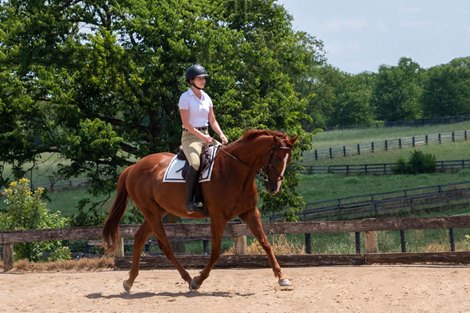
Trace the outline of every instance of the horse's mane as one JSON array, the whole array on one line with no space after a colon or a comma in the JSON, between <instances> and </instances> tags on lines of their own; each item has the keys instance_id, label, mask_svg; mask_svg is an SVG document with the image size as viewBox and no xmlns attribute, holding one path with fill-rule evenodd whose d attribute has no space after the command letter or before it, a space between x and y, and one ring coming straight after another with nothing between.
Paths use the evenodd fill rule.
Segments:
<instances>
[{"instance_id":1,"label":"horse's mane","mask_svg":"<svg viewBox=\"0 0 470 313\"><path fill-rule=\"evenodd\" d=\"M247 130L239 139L235 141L230 143L227 147L227 148L231 148L236 147L241 143L249 141L252 141L261 136L273 136L277 137L281 139L288 139L287 135L282 132L278 131L270 130L263 130L254 129L250 130Z\"/></svg>"},{"instance_id":2,"label":"horse's mane","mask_svg":"<svg viewBox=\"0 0 470 313\"><path fill-rule=\"evenodd\" d=\"M287 137L283 132L271 130L262 130L252 129L254 130L249 130L245 132L243 136L239 139L242 140L252 140L260 136L273 136L278 137L284 139Z\"/></svg>"}]
</instances>

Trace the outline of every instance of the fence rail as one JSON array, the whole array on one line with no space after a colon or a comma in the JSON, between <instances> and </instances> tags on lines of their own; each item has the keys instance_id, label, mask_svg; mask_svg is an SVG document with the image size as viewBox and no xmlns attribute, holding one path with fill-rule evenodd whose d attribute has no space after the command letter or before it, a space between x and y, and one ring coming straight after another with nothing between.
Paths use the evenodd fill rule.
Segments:
<instances>
[{"instance_id":1,"label":"fence rail","mask_svg":"<svg viewBox=\"0 0 470 313\"><path fill-rule=\"evenodd\" d=\"M399 163L373 163L371 164L356 164L334 165L327 165L323 166L319 165L304 165L301 173L306 175L321 174L355 175L384 175L393 174L393 168ZM456 172L460 170L470 168L470 160L445 160L436 162L436 171L441 172Z\"/></svg>"},{"instance_id":2,"label":"fence rail","mask_svg":"<svg viewBox=\"0 0 470 313\"><path fill-rule=\"evenodd\" d=\"M470 207L470 181L442 185L438 185L408 189L374 194L366 194L355 196L319 201L306 204L305 209L297 214L300 220L337 219L343 219L377 217L382 217L400 213L408 213L429 212L443 209L444 208L459 208ZM282 219L282 215L274 214L269 217L270 221L277 221Z\"/></svg>"},{"instance_id":3,"label":"fence rail","mask_svg":"<svg viewBox=\"0 0 470 313\"><path fill-rule=\"evenodd\" d=\"M311 255L311 233L355 233L356 256L346 255L328 256L324 255L308 257L304 256L292 256L290 259L294 266L311 266L321 264L356 264L392 262L400 263L425 262L470 263L470 252L455 252L454 239L450 230L470 227L470 215L430 218L370 219L343 221L317 221L290 223L268 223L263 225L267 234L305 234L306 253ZM404 230L412 229L449 229L450 252L426 254L378 254L377 239L374 233L378 231L399 231L404 234ZM3 247L4 270L8 272L13 266L13 244L38 241L59 240L87 240L100 238L101 227L77 227L75 228L0 232L0 243ZM169 238L210 238L210 224L164 224ZM238 238L252 234L245 225L232 223L226 225L224 232L224 238L234 238L236 243ZM226 259L233 264L241 264L248 259L254 261L260 257L235 256L224 256L219 265L223 267ZM124 238L132 237L141 225L121 225L121 233ZM360 235L365 232L365 253L361 252L360 241ZM196 258L191 255L191 261L200 260L199 264L192 266L201 266L206 261L208 257ZM121 264L129 263L129 259L119 257ZM289 256L283 256L279 258L289 263ZM253 267L253 263L247 262L247 266ZM161 262L153 265L166 266ZM402 246L405 241L403 237Z\"/></svg>"},{"instance_id":4,"label":"fence rail","mask_svg":"<svg viewBox=\"0 0 470 313\"><path fill-rule=\"evenodd\" d=\"M307 162L324 158L344 157L363 154L364 153L373 153L377 151L386 151L395 149L399 149L407 147L415 147L423 145L436 144L440 144L448 142L452 142L468 140L470 130L463 130L461 131L446 132L434 134L430 134L394 139L377 142L360 143L352 145L345 145L337 147L332 147L320 149L316 149L310 154L304 154L304 162Z\"/></svg>"}]
</instances>

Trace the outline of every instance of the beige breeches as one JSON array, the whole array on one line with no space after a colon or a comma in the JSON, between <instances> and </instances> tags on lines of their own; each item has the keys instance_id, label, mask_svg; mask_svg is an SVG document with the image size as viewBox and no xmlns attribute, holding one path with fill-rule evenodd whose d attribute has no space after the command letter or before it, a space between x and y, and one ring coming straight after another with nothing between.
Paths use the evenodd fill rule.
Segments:
<instances>
[{"instance_id":1,"label":"beige breeches","mask_svg":"<svg viewBox=\"0 0 470 313\"><path fill-rule=\"evenodd\" d=\"M188 131L183 131L182 134L181 140L183 151L189 163L195 170L199 170L200 166L200 157L202 153L203 148L205 144L195 135ZM204 131L203 134L208 134L208 131Z\"/></svg>"}]
</instances>

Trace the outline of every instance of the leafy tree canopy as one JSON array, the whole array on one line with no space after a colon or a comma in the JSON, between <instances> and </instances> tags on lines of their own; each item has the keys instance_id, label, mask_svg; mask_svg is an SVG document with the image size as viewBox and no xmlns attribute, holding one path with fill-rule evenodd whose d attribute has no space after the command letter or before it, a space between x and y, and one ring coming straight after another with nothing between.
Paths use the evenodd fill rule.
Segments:
<instances>
[{"instance_id":1,"label":"leafy tree canopy","mask_svg":"<svg viewBox=\"0 0 470 313\"><path fill-rule=\"evenodd\" d=\"M419 118L421 114L421 108L419 100L421 93L421 88L422 70L418 64L409 58L401 58L397 66L381 66L377 74L371 101L373 106L376 108L377 116L380 119L389 121L404 120L410 120Z\"/></svg>"},{"instance_id":2,"label":"leafy tree canopy","mask_svg":"<svg viewBox=\"0 0 470 313\"><path fill-rule=\"evenodd\" d=\"M92 185L105 192L111 189L116 169L150 153L161 151L174 151L179 144L180 124L177 103L180 94L187 88L183 78L185 69L196 62L204 65L211 76L207 90L214 100L217 117L229 138L234 141L248 128L272 128L302 137L300 149L307 149L311 140L298 121L309 119L304 110L310 95L301 92L310 70L322 62L322 43L306 33L292 31L291 18L283 7L270 0L201 0L196 2L187 0L167 0L99 1L79 0L67 1L11 0L0 3L0 146L0 160L14 164L20 173L24 163L34 161L44 152L60 154L64 161L60 163L60 174L67 176L86 174L96 183Z\"/></svg>"},{"instance_id":3,"label":"leafy tree canopy","mask_svg":"<svg viewBox=\"0 0 470 313\"><path fill-rule=\"evenodd\" d=\"M430 68L426 74L426 78L424 83L422 99L424 115L427 117L437 117L470 114L470 57L453 59L450 63Z\"/></svg>"}]
</instances>

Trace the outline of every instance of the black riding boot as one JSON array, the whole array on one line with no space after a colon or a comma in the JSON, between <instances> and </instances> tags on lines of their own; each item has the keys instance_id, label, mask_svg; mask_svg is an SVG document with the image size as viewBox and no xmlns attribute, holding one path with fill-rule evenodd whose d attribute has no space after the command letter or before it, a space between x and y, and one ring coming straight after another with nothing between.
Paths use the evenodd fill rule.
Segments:
<instances>
[{"instance_id":1,"label":"black riding boot","mask_svg":"<svg viewBox=\"0 0 470 313\"><path fill-rule=\"evenodd\" d=\"M187 173L186 174L185 178L186 182L187 194L187 199L186 208L188 213L191 213L195 211L201 210L201 206L195 203L194 198L195 196L196 186L198 182L198 171L194 169L194 168L190 166Z\"/></svg>"}]
</instances>

